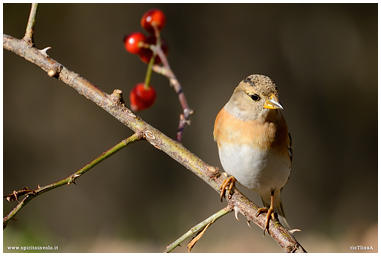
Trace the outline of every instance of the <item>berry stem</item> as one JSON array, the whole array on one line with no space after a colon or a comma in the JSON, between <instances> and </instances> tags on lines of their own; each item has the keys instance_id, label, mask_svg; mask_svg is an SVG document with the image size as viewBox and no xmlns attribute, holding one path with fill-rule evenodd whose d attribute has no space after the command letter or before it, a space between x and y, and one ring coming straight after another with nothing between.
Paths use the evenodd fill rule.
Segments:
<instances>
[{"instance_id":1,"label":"berry stem","mask_svg":"<svg viewBox=\"0 0 381 256\"><path fill-rule=\"evenodd\" d=\"M153 67L156 56L158 53L159 51L161 54L159 56L163 63L163 59L162 56L165 56L161 49L161 42L160 35L160 31L157 27L155 23L153 24L152 24L155 31L156 41L156 46L153 45L149 48L152 50L153 54L148 64L146 76L145 81L145 89L149 89L150 82L152 74L152 67ZM165 60L166 62L166 58L164 58Z\"/></svg>"},{"instance_id":2,"label":"berry stem","mask_svg":"<svg viewBox=\"0 0 381 256\"><path fill-rule=\"evenodd\" d=\"M193 110L189 108L185 95L183 91L179 82L174 74L164 53L161 47L160 30L154 21L151 25L154 30L154 32L156 39L156 45L151 45L149 46L153 53L153 55L149 63L146 78L145 84L145 88L149 88L149 83L152 71L152 68L156 72L165 76L169 79L170 83L175 90L178 96L181 105L184 113L180 114L180 118L179 125L176 137L177 141L181 142L185 126L190 124L190 115L193 114ZM164 66L157 65L153 65L154 63L153 59L156 57L157 54Z\"/></svg>"},{"instance_id":3,"label":"berry stem","mask_svg":"<svg viewBox=\"0 0 381 256\"><path fill-rule=\"evenodd\" d=\"M152 25L154 29L155 33L156 41L156 46L151 45L151 50L158 55L162 62L164 67L166 67L169 69L170 69L169 64L165 55L161 47L161 44L160 31L154 22Z\"/></svg>"},{"instance_id":4,"label":"berry stem","mask_svg":"<svg viewBox=\"0 0 381 256\"><path fill-rule=\"evenodd\" d=\"M148 64L145 80L144 87L147 91L148 90L150 85L150 82L152 74L152 68L155 60L156 54L156 52L154 51L149 63Z\"/></svg>"},{"instance_id":5,"label":"berry stem","mask_svg":"<svg viewBox=\"0 0 381 256\"><path fill-rule=\"evenodd\" d=\"M153 21L152 26L154 29L155 36L157 39L158 45L160 48L160 31L155 22L154 23Z\"/></svg>"}]
</instances>

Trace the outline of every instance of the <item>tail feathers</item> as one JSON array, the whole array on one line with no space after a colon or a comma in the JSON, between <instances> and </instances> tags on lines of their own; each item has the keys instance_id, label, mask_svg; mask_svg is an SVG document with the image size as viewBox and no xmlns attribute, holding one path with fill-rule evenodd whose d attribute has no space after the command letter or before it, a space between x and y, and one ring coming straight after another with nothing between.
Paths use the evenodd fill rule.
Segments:
<instances>
[{"instance_id":1,"label":"tail feathers","mask_svg":"<svg viewBox=\"0 0 381 256\"><path fill-rule=\"evenodd\" d=\"M287 230L291 230L290 226L287 221L284 211L282 203L279 197L279 205L275 204L274 207L275 212L278 214L279 219L281 223ZM264 207L269 208L270 206L270 204L261 197ZM275 201L277 201L276 199Z\"/></svg>"},{"instance_id":2,"label":"tail feathers","mask_svg":"<svg viewBox=\"0 0 381 256\"><path fill-rule=\"evenodd\" d=\"M283 207L282 203L281 201L278 208L275 208L275 212L277 212L281 223L282 223L287 230L291 230L290 226L287 221L286 218Z\"/></svg>"}]
</instances>

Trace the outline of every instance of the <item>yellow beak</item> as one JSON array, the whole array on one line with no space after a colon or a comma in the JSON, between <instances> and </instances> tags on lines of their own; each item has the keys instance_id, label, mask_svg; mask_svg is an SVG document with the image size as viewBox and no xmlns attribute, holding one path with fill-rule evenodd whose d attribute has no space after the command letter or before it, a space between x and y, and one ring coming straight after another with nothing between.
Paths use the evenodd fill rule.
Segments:
<instances>
[{"instance_id":1,"label":"yellow beak","mask_svg":"<svg viewBox=\"0 0 381 256\"><path fill-rule=\"evenodd\" d=\"M263 108L270 109L283 109L282 105L279 102L278 98L273 94L270 97L270 99L265 101L265 104L264 104Z\"/></svg>"}]
</instances>

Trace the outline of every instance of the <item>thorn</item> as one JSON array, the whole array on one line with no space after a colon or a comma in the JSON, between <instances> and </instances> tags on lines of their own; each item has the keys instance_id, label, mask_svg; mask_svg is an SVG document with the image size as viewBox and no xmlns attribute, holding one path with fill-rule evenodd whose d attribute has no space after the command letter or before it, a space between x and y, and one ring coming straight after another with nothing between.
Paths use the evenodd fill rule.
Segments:
<instances>
[{"instance_id":1,"label":"thorn","mask_svg":"<svg viewBox=\"0 0 381 256\"><path fill-rule=\"evenodd\" d=\"M188 109L189 113L189 115L195 114L193 113L196 112L192 109Z\"/></svg>"},{"instance_id":2,"label":"thorn","mask_svg":"<svg viewBox=\"0 0 381 256\"><path fill-rule=\"evenodd\" d=\"M51 49L51 47L47 47L41 50L39 50L41 54L42 54L47 57L48 57L47 51L50 49Z\"/></svg>"},{"instance_id":3,"label":"thorn","mask_svg":"<svg viewBox=\"0 0 381 256\"><path fill-rule=\"evenodd\" d=\"M187 108L185 109L184 110L184 114L185 116L189 116L193 114L194 112L194 110L192 109Z\"/></svg>"},{"instance_id":4,"label":"thorn","mask_svg":"<svg viewBox=\"0 0 381 256\"><path fill-rule=\"evenodd\" d=\"M248 219L246 220L249 227L250 229L251 227L250 220Z\"/></svg>"},{"instance_id":5,"label":"thorn","mask_svg":"<svg viewBox=\"0 0 381 256\"><path fill-rule=\"evenodd\" d=\"M234 207L235 217L239 222L238 215L240 213L241 213L239 208L235 206Z\"/></svg>"},{"instance_id":6,"label":"thorn","mask_svg":"<svg viewBox=\"0 0 381 256\"><path fill-rule=\"evenodd\" d=\"M288 230L289 233L294 234L296 232L301 232L301 230L299 229L291 229L293 230Z\"/></svg>"},{"instance_id":7,"label":"thorn","mask_svg":"<svg viewBox=\"0 0 381 256\"><path fill-rule=\"evenodd\" d=\"M70 185L72 183L76 185L75 180L77 178L81 176L80 174L73 174L72 176L71 174L71 179L72 180L68 181L67 185Z\"/></svg>"}]
</instances>

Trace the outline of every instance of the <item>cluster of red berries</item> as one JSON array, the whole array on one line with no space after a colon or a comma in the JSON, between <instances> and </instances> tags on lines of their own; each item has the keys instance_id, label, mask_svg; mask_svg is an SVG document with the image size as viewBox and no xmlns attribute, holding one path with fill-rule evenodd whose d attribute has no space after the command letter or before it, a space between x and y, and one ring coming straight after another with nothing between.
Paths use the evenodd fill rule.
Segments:
<instances>
[{"instance_id":1,"label":"cluster of red berries","mask_svg":"<svg viewBox=\"0 0 381 256\"><path fill-rule=\"evenodd\" d=\"M146 63L149 63L153 55L153 51L148 47L151 45L156 45L157 39L155 32L160 32L164 27L166 23L166 18L163 12L158 9L151 9L144 14L141 19L141 25L145 30L151 34L151 35L147 37L141 32L134 32L126 36L123 41L126 50L131 53L138 55L141 60ZM146 85L143 83L139 83L130 91L130 98L131 110L136 111L143 110L152 106L156 98L156 93L154 89L151 85ZM164 54L167 55L168 51L168 47L164 40L160 38L160 46ZM155 56L154 64L160 64L161 60L159 56Z\"/></svg>"}]
</instances>

